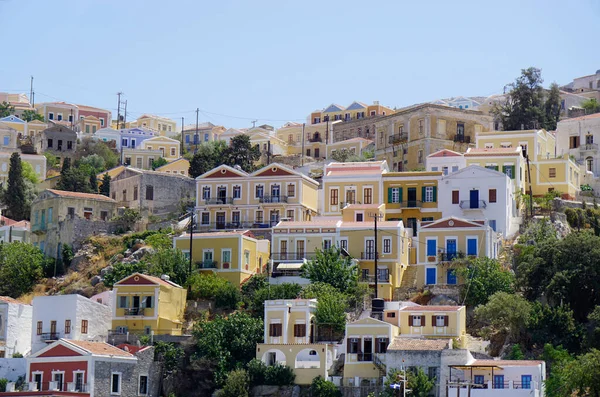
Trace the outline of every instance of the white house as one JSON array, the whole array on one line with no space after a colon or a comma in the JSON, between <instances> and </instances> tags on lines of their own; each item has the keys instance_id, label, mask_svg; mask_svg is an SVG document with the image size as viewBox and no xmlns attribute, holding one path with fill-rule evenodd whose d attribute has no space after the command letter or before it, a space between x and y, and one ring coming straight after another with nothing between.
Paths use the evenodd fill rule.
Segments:
<instances>
[{"instance_id":1,"label":"white house","mask_svg":"<svg viewBox=\"0 0 600 397\"><path fill-rule=\"evenodd\" d=\"M233 138L238 135L247 133L243 130L232 128L230 128L225 131L219 135L218 140L223 140L228 146L230 143L232 138Z\"/></svg>"},{"instance_id":2,"label":"white house","mask_svg":"<svg viewBox=\"0 0 600 397\"><path fill-rule=\"evenodd\" d=\"M107 127L106 128L102 128L96 131L92 136L93 139L96 139L101 141L106 142L114 141L116 145L116 149L119 150L121 149L121 133L117 130Z\"/></svg>"},{"instance_id":3,"label":"white house","mask_svg":"<svg viewBox=\"0 0 600 397\"><path fill-rule=\"evenodd\" d=\"M32 354L52 343L62 338L85 341L106 341L111 325L112 316L110 307L77 294L67 295L42 296L33 298L33 320L31 326L31 340Z\"/></svg>"},{"instance_id":4,"label":"white house","mask_svg":"<svg viewBox=\"0 0 600 397\"><path fill-rule=\"evenodd\" d=\"M557 154L561 155L566 154L573 155L576 159L585 164L586 171L591 172L597 177L600 176L600 154L598 142L600 144L600 113L596 113L590 115L561 120L557 125L556 136Z\"/></svg>"},{"instance_id":5,"label":"white house","mask_svg":"<svg viewBox=\"0 0 600 397\"><path fill-rule=\"evenodd\" d=\"M493 230L500 233L505 237L513 235L518 229L518 223L516 203L514 192L514 186L510 178L504 173L479 166L472 165L442 177L439 186L439 197L444 198L439 200L439 209L442 213L442 217L454 216L467 219L486 219Z\"/></svg>"},{"instance_id":6,"label":"white house","mask_svg":"<svg viewBox=\"0 0 600 397\"><path fill-rule=\"evenodd\" d=\"M427 156L426 161L426 171L442 171L444 176L466 167L466 160L462 154L448 149L443 149Z\"/></svg>"},{"instance_id":7,"label":"white house","mask_svg":"<svg viewBox=\"0 0 600 397\"><path fill-rule=\"evenodd\" d=\"M0 298L0 357L11 358L16 352L26 356L31 350L31 335L32 313L32 306L18 301L10 297L2 296Z\"/></svg>"}]
</instances>

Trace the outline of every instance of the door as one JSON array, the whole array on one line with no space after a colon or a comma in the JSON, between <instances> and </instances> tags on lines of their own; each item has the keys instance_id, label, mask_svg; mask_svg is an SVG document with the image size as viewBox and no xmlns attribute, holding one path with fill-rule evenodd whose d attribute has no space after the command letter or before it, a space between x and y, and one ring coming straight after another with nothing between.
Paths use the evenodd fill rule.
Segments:
<instances>
[{"instance_id":1,"label":"door","mask_svg":"<svg viewBox=\"0 0 600 397\"><path fill-rule=\"evenodd\" d=\"M493 388L496 389L504 389L504 375L494 375L493 382Z\"/></svg>"},{"instance_id":2,"label":"door","mask_svg":"<svg viewBox=\"0 0 600 397\"><path fill-rule=\"evenodd\" d=\"M224 187L219 187L217 192L219 201L219 203L224 204L226 204L226 188Z\"/></svg>"},{"instance_id":3,"label":"door","mask_svg":"<svg viewBox=\"0 0 600 397\"><path fill-rule=\"evenodd\" d=\"M280 260L287 260L287 240L281 240L280 243Z\"/></svg>"},{"instance_id":4,"label":"door","mask_svg":"<svg viewBox=\"0 0 600 397\"><path fill-rule=\"evenodd\" d=\"M276 361L276 353L274 352L269 352L267 355L266 365L268 366L272 366L275 365Z\"/></svg>"},{"instance_id":5,"label":"door","mask_svg":"<svg viewBox=\"0 0 600 397\"><path fill-rule=\"evenodd\" d=\"M320 150L319 148L315 148L314 151L314 156L315 158L319 158L320 156Z\"/></svg>"},{"instance_id":6,"label":"door","mask_svg":"<svg viewBox=\"0 0 600 397\"><path fill-rule=\"evenodd\" d=\"M271 227L276 226L279 221L279 210L272 210L270 213L270 215Z\"/></svg>"},{"instance_id":7,"label":"door","mask_svg":"<svg viewBox=\"0 0 600 397\"><path fill-rule=\"evenodd\" d=\"M203 254L203 266L204 268L208 268L212 267L213 259L213 252L211 251L204 251Z\"/></svg>"},{"instance_id":8,"label":"door","mask_svg":"<svg viewBox=\"0 0 600 397\"><path fill-rule=\"evenodd\" d=\"M217 212L216 217L216 229L225 229L225 212Z\"/></svg>"},{"instance_id":9,"label":"door","mask_svg":"<svg viewBox=\"0 0 600 397\"><path fill-rule=\"evenodd\" d=\"M56 330L57 322L55 321L51 321L50 334L51 332L50 339L52 339L56 338Z\"/></svg>"},{"instance_id":10,"label":"door","mask_svg":"<svg viewBox=\"0 0 600 397\"><path fill-rule=\"evenodd\" d=\"M133 308L135 309L139 309L140 307L140 297L138 296L134 296L133 299Z\"/></svg>"},{"instance_id":11,"label":"door","mask_svg":"<svg viewBox=\"0 0 600 397\"><path fill-rule=\"evenodd\" d=\"M273 202L280 202L280 186L278 185L273 185L271 188L272 203Z\"/></svg>"},{"instance_id":12,"label":"door","mask_svg":"<svg viewBox=\"0 0 600 397\"><path fill-rule=\"evenodd\" d=\"M415 218L408 218L407 221L407 227L412 229L413 235L414 236L418 235L417 234L417 219Z\"/></svg>"},{"instance_id":13,"label":"door","mask_svg":"<svg viewBox=\"0 0 600 397\"><path fill-rule=\"evenodd\" d=\"M521 378L522 389L531 389L531 385L532 377L531 375L522 375Z\"/></svg>"},{"instance_id":14,"label":"door","mask_svg":"<svg viewBox=\"0 0 600 397\"><path fill-rule=\"evenodd\" d=\"M482 385L484 384L484 375L476 375L475 374L473 383L475 384Z\"/></svg>"},{"instance_id":15,"label":"door","mask_svg":"<svg viewBox=\"0 0 600 397\"><path fill-rule=\"evenodd\" d=\"M427 268L426 271L426 284L431 285L436 284L436 279L437 277L435 268Z\"/></svg>"},{"instance_id":16,"label":"door","mask_svg":"<svg viewBox=\"0 0 600 397\"><path fill-rule=\"evenodd\" d=\"M363 349L364 355L364 361L372 361L372 355L373 343L371 338L365 338L364 341L364 345Z\"/></svg>"},{"instance_id":17,"label":"door","mask_svg":"<svg viewBox=\"0 0 600 397\"><path fill-rule=\"evenodd\" d=\"M407 207L417 207L417 189L415 188L408 188L407 203Z\"/></svg>"},{"instance_id":18,"label":"door","mask_svg":"<svg viewBox=\"0 0 600 397\"><path fill-rule=\"evenodd\" d=\"M297 240L296 243L296 259L299 260L303 259L304 257L304 240Z\"/></svg>"},{"instance_id":19,"label":"door","mask_svg":"<svg viewBox=\"0 0 600 397\"><path fill-rule=\"evenodd\" d=\"M83 373L79 372L78 371L75 375L75 390L78 391L83 391Z\"/></svg>"},{"instance_id":20,"label":"door","mask_svg":"<svg viewBox=\"0 0 600 397\"><path fill-rule=\"evenodd\" d=\"M42 387L42 374L36 373L34 376L34 382L36 383L36 387L37 391L41 391Z\"/></svg>"},{"instance_id":21,"label":"door","mask_svg":"<svg viewBox=\"0 0 600 397\"><path fill-rule=\"evenodd\" d=\"M452 260L456 257L457 247L457 241L454 239L450 239L446 240L446 248L447 258L448 260Z\"/></svg>"},{"instance_id":22,"label":"door","mask_svg":"<svg viewBox=\"0 0 600 397\"><path fill-rule=\"evenodd\" d=\"M61 391L65 390L64 386L63 385L63 373L54 373L53 377L53 381L56 382L56 386L59 391Z\"/></svg>"},{"instance_id":23,"label":"door","mask_svg":"<svg viewBox=\"0 0 600 397\"><path fill-rule=\"evenodd\" d=\"M364 259L374 259L375 257L374 240L368 239L370 240L366 240L365 247L365 252Z\"/></svg>"},{"instance_id":24,"label":"door","mask_svg":"<svg viewBox=\"0 0 600 397\"><path fill-rule=\"evenodd\" d=\"M451 285L455 285L457 284L457 280L456 271L455 269L448 269L447 272L447 284Z\"/></svg>"},{"instance_id":25,"label":"door","mask_svg":"<svg viewBox=\"0 0 600 397\"><path fill-rule=\"evenodd\" d=\"M477 190L471 190L470 193L470 208L479 208L479 191Z\"/></svg>"}]
</instances>

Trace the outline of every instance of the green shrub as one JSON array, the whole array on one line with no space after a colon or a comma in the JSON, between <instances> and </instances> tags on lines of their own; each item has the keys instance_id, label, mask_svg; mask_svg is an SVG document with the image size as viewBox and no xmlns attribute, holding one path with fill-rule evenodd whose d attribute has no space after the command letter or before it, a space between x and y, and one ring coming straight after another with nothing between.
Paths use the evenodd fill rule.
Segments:
<instances>
[{"instance_id":1,"label":"green shrub","mask_svg":"<svg viewBox=\"0 0 600 397\"><path fill-rule=\"evenodd\" d=\"M247 365L247 372L249 377L249 381L251 386L264 385L265 383L265 375L267 367L261 360L254 358Z\"/></svg>"},{"instance_id":2,"label":"green shrub","mask_svg":"<svg viewBox=\"0 0 600 397\"><path fill-rule=\"evenodd\" d=\"M224 287L218 290L215 296L215 304L217 308L228 309L237 309L240 301L241 301L241 296L240 292L237 287L229 282L227 282Z\"/></svg>"},{"instance_id":3,"label":"green shrub","mask_svg":"<svg viewBox=\"0 0 600 397\"><path fill-rule=\"evenodd\" d=\"M162 233L157 233L149 236L145 239L146 244L150 245L152 247L157 250L164 249L168 249L172 248L173 244L173 240L169 235Z\"/></svg>"},{"instance_id":4,"label":"green shrub","mask_svg":"<svg viewBox=\"0 0 600 397\"><path fill-rule=\"evenodd\" d=\"M12 358L23 358L23 354L19 353L20 352L15 352L12 356Z\"/></svg>"},{"instance_id":5,"label":"green shrub","mask_svg":"<svg viewBox=\"0 0 600 397\"><path fill-rule=\"evenodd\" d=\"M0 392L5 392L6 390L7 385L8 381L6 378L1 378L0 381Z\"/></svg>"},{"instance_id":6,"label":"green shrub","mask_svg":"<svg viewBox=\"0 0 600 397\"><path fill-rule=\"evenodd\" d=\"M190 292L188 295L188 299L212 299L216 297L220 290L227 288L228 281L212 273L204 274L206 273L196 273L189 277L187 283L190 288Z\"/></svg>"},{"instance_id":7,"label":"green shrub","mask_svg":"<svg viewBox=\"0 0 600 397\"><path fill-rule=\"evenodd\" d=\"M150 345L151 339L150 335L140 335L138 338L139 341L142 346L148 346Z\"/></svg>"},{"instance_id":8,"label":"green shrub","mask_svg":"<svg viewBox=\"0 0 600 397\"><path fill-rule=\"evenodd\" d=\"M321 376L317 376L319 377L314 378L311 384L310 391L312 397L340 397L343 395L340 391L335 385L334 383L326 380Z\"/></svg>"},{"instance_id":9,"label":"green shrub","mask_svg":"<svg viewBox=\"0 0 600 397\"><path fill-rule=\"evenodd\" d=\"M104 279L104 285L110 288L117 282L134 273L143 273L147 271L147 264L140 262L135 264L129 263L118 263L113 266L113 272L107 273Z\"/></svg>"},{"instance_id":10,"label":"green shrub","mask_svg":"<svg viewBox=\"0 0 600 397\"><path fill-rule=\"evenodd\" d=\"M272 366L268 366L265 372L265 384L270 385L282 386L293 385L296 376L292 369L288 366L277 364Z\"/></svg>"},{"instance_id":11,"label":"green shrub","mask_svg":"<svg viewBox=\"0 0 600 397\"><path fill-rule=\"evenodd\" d=\"M160 360L156 360L157 359L161 359L160 361L163 361L165 371L168 373L172 373L178 366L180 361L184 356L184 350L180 347L176 347L175 344L166 342L159 341L155 344L155 362Z\"/></svg>"},{"instance_id":12,"label":"green shrub","mask_svg":"<svg viewBox=\"0 0 600 397\"><path fill-rule=\"evenodd\" d=\"M223 397L248 397L249 386L248 375L246 371L242 369L236 369L238 370L231 371L228 375L223 388L216 396Z\"/></svg>"}]
</instances>

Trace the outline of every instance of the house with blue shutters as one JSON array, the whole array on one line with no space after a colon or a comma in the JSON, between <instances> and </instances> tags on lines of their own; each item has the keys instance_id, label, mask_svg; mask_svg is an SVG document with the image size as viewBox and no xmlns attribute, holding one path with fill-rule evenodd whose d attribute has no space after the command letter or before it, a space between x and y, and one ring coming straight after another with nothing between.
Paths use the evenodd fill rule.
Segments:
<instances>
[{"instance_id":1,"label":"house with blue shutters","mask_svg":"<svg viewBox=\"0 0 600 397\"><path fill-rule=\"evenodd\" d=\"M133 128L123 129L119 130L120 134L120 144L116 147L124 149L126 148L131 149L135 149L140 148L141 143L145 140L160 135L148 129L140 127Z\"/></svg>"}]
</instances>

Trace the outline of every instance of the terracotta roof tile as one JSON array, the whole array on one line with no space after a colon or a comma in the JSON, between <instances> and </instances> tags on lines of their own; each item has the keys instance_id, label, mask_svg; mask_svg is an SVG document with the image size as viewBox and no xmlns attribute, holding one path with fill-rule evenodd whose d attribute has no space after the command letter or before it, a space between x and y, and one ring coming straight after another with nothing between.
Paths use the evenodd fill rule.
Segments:
<instances>
[{"instance_id":1,"label":"terracotta roof tile","mask_svg":"<svg viewBox=\"0 0 600 397\"><path fill-rule=\"evenodd\" d=\"M410 311L414 312L425 311L432 312L453 311L457 311L464 307L465 306L408 306L403 308L399 310L402 311Z\"/></svg>"},{"instance_id":2,"label":"terracotta roof tile","mask_svg":"<svg viewBox=\"0 0 600 397\"><path fill-rule=\"evenodd\" d=\"M451 150L445 149L438 151L426 157L432 158L441 157L460 157L463 155L462 154Z\"/></svg>"},{"instance_id":3,"label":"terracotta roof tile","mask_svg":"<svg viewBox=\"0 0 600 397\"><path fill-rule=\"evenodd\" d=\"M98 194L86 193L74 192L61 190L51 189L46 189L49 191L59 196L64 197L78 198L87 199L91 199L103 201L116 202L116 201L106 196Z\"/></svg>"},{"instance_id":4,"label":"terracotta roof tile","mask_svg":"<svg viewBox=\"0 0 600 397\"><path fill-rule=\"evenodd\" d=\"M375 209L379 208L382 204L350 204L343 208L352 209Z\"/></svg>"},{"instance_id":5,"label":"terracotta roof tile","mask_svg":"<svg viewBox=\"0 0 600 397\"><path fill-rule=\"evenodd\" d=\"M359 222L342 222L341 228L363 227L374 227L374 223L373 221L365 220L367 221ZM377 227L380 228L397 228L399 223L402 221L381 221L377 223Z\"/></svg>"},{"instance_id":6,"label":"terracotta roof tile","mask_svg":"<svg viewBox=\"0 0 600 397\"><path fill-rule=\"evenodd\" d=\"M124 357L133 357L133 355L123 350L104 342L95 342L76 340L67 340L63 339L63 341L76 346L83 349L92 354L103 355L108 355Z\"/></svg>"},{"instance_id":7,"label":"terracotta roof tile","mask_svg":"<svg viewBox=\"0 0 600 397\"><path fill-rule=\"evenodd\" d=\"M21 302L11 297L7 296L0 296L0 302L10 303L17 304L27 304L25 303Z\"/></svg>"},{"instance_id":8,"label":"terracotta roof tile","mask_svg":"<svg viewBox=\"0 0 600 397\"><path fill-rule=\"evenodd\" d=\"M592 119L600 117L600 113L596 113L588 115L572 118L566 119L561 121L561 122L565 122L576 121L581 120Z\"/></svg>"},{"instance_id":9,"label":"terracotta roof tile","mask_svg":"<svg viewBox=\"0 0 600 397\"><path fill-rule=\"evenodd\" d=\"M444 350L449 348L450 339L446 339L442 340L438 339L426 339L406 337L396 337L391 343L387 350L397 350L404 351L408 350L417 351L439 351Z\"/></svg>"}]
</instances>

